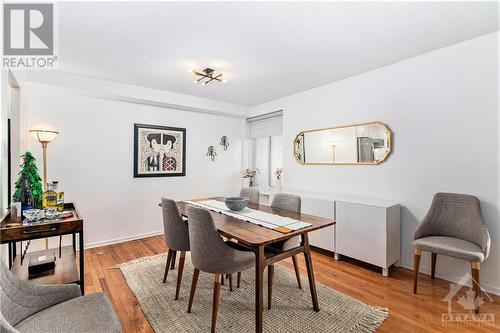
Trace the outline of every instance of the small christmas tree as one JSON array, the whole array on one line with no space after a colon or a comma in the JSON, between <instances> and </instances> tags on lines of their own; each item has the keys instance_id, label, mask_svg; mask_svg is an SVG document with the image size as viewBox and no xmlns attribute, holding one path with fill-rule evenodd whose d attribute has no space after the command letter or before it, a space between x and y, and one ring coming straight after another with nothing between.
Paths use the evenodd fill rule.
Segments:
<instances>
[{"instance_id":1,"label":"small christmas tree","mask_svg":"<svg viewBox=\"0 0 500 333\"><path fill-rule=\"evenodd\" d=\"M20 156L23 158L23 163L20 165L21 169L19 173L19 177L15 184L15 192L13 196L13 202L19 201L19 197L21 188L21 181L23 173L27 174L30 187L33 197L33 204L34 208L41 209L42 207L42 195L43 191L42 180L39 174L38 169L36 165L36 161L35 157L28 150L24 155Z\"/></svg>"}]
</instances>

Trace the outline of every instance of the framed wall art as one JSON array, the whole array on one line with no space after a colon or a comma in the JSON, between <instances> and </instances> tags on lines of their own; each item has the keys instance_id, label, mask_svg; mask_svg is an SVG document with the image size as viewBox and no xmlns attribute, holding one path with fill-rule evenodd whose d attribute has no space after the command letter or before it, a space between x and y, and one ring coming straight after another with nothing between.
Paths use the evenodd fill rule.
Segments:
<instances>
[{"instance_id":1,"label":"framed wall art","mask_svg":"<svg viewBox=\"0 0 500 333\"><path fill-rule=\"evenodd\" d=\"M185 176L186 170L186 128L181 128L141 124L134 124L134 178L143 177L162 177Z\"/></svg>"}]
</instances>

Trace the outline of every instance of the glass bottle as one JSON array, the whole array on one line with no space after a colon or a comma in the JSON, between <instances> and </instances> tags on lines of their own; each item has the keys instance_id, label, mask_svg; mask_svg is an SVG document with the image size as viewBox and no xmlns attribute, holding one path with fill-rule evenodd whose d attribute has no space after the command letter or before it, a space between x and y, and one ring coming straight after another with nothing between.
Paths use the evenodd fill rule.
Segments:
<instances>
[{"instance_id":1,"label":"glass bottle","mask_svg":"<svg viewBox=\"0 0 500 333\"><path fill-rule=\"evenodd\" d=\"M58 190L58 181L53 181L53 190L56 192L57 196L57 209L59 212L63 212L64 208L64 192L61 191L60 193Z\"/></svg>"},{"instance_id":2,"label":"glass bottle","mask_svg":"<svg viewBox=\"0 0 500 333\"><path fill-rule=\"evenodd\" d=\"M21 182L21 187L20 191L19 200L21 203L21 216L23 216L22 213L26 210L33 209L33 197L29 183L28 175L25 171L22 175Z\"/></svg>"},{"instance_id":3,"label":"glass bottle","mask_svg":"<svg viewBox=\"0 0 500 333\"><path fill-rule=\"evenodd\" d=\"M47 190L43 193L42 198L42 207L45 209L50 209L48 210L54 209L54 211L57 207L57 193L54 191L52 183L47 183Z\"/></svg>"}]
</instances>

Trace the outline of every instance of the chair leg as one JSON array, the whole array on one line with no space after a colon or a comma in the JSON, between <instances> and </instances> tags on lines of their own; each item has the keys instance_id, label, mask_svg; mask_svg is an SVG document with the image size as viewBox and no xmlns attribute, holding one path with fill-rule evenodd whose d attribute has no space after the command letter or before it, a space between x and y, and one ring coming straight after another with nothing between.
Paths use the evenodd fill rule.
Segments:
<instances>
[{"instance_id":1,"label":"chair leg","mask_svg":"<svg viewBox=\"0 0 500 333\"><path fill-rule=\"evenodd\" d=\"M299 289L302 289L300 273L298 264L298 260L296 255L295 254L292 258L293 263L295 272L298 285Z\"/></svg>"},{"instance_id":2,"label":"chair leg","mask_svg":"<svg viewBox=\"0 0 500 333\"><path fill-rule=\"evenodd\" d=\"M238 272L237 275L237 288L240 288L241 280L241 272Z\"/></svg>"},{"instance_id":3,"label":"chair leg","mask_svg":"<svg viewBox=\"0 0 500 333\"><path fill-rule=\"evenodd\" d=\"M475 293L475 297L479 297L481 293L480 284L479 278L480 264L479 262L472 262L471 265L471 274L473 279L472 283L473 289ZM475 313L479 313L479 306L475 309Z\"/></svg>"},{"instance_id":4,"label":"chair leg","mask_svg":"<svg viewBox=\"0 0 500 333\"><path fill-rule=\"evenodd\" d=\"M272 298L274 271L274 265L270 265L266 268L268 268L268 310L271 310L272 304Z\"/></svg>"},{"instance_id":5,"label":"chair leg","mask_svg":"<svg viewBox=\"0 0 500 333\"><path fill-rule=\"evenodd\" d=\"M192 306L196 289L198 279L200 271L196 268L194 268L193 276L192 278L192 282L189 299L188 308L188 313L191 313Z\"/></svg>"},{"instance_id":6,"label":"chair leg","mask_svg":"<svg viewBox=\"0 0 500 333\"><path fill-rule=\"evenodd\" d=\"M170 269L173 270L175 269L175 265L177 253L177 251L173 251L171 265Z\"/></svg>"},{"instance_id":7,"label":"chair leg","mask_svg":"<svg viewBox=\"0 0 500 333\"><path fill-rule=\"evenodd\" d=\"M221 274L215 274L214 284L213 305L212 310L212 314L211 333L215 333L216 329L216 325L217 315L219 304L220 295L221 281Z\"/></svg>"},{"instance_id":8,"label":"chair leg","mask_svg":"<svg viewBox=\"0 0 500 333\"><path fill-rule=\"evenodd\" d=\"M229 274L229 284L230 290L232 293L233 289L233 283L232 274Z\"/></svg>"},{"instance_id":9,"label":"chair leg","mask_svg":"<svg viewBox=\"0 0 500 333\"><path fill-rule=\"evenodd\" d=\"M177 280L176 292L175 296L175 300L178 300L179 296L180 288L182 280L182 277L185 260L186 253L185 251L181 251L179 261L178 273Z\"/></svg>"},{"instance_id":10,"label":"chair leg","mask_svg":"<svg viewBox=\"0 0 500 333\"><path fill-rule=\"evenodd\" d=\"M421 250L415 248L414 251L414 280L413 293L416 294L417 292L417 285L419 270L421 254Z\"/></svg>"},{"instance_id":11,"label":"chair leg","mask_svg":"<svg viewBox=\"0 0 500 333\"><path fill-rule=\"evenodd\" d=\"M168 273L172 258L173 250L169 249L168 248L167 259L163 280L163 283L165 283L167 279Z\"/></svg>"},{"instance_id":12,"label":"chair leg","mask_svg":"<svg viewBox=\"0 0 500 333\"><path fill-rule=\"evenodd\" d=\"M221 276L221 285L224 286L225 285L225 281L224 283L225 279L225 278L223 274Z\"/></svg>"},{"instance_id":13,"label":"chair leg","mask_svg":"<svg viewBox=\"0 0 500 333\"><path fill-rule=\"evenodd\" d=\"M435 272L437 257L437 253L431 253L431 278L435 279Z\"/></svg>"}]
</instances>

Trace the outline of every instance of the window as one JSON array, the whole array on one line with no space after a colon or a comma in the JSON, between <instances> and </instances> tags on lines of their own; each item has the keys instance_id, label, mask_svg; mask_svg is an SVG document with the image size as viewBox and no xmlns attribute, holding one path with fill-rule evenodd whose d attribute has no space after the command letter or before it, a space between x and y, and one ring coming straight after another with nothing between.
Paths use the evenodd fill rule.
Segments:
<instances>
[{"instance_id":1,"label":"window","mask_svg":"<svg viewBox=\"0 0 500 333\"><path fill-rule=\"evenodd\" d=\"M282 136L282 112L280 111L264 115L247 119L248 130L247 135L247 156L246 161L249 168L257 168L259 172L255 180L255 185L265 192L271 187L278 186L274 174L275 170L282 167L282 147L283 143Z\"/></svg>"}]
</instances>

